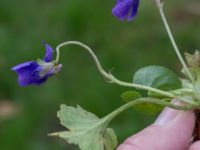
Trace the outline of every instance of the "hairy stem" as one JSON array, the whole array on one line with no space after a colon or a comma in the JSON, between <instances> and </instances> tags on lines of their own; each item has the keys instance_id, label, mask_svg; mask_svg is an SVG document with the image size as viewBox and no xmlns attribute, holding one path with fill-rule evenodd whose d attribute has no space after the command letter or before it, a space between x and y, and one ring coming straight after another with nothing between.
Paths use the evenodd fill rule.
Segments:
<instances>
[{"instance_id":1,"label":"hairy stem","mask_svg":"<svg viewBox=\"0 0 200 150\"><path fill-rule=\"evenodd\" d=\"M193 77L190 72L183 58L177 45L174 38L170 28L167 20L164 13L163 8L163 3L159 2L157 2L157 5L159 9L160 14L162 19L167 32L171 42L177 55L177 56L181 63L183 67L191 81L194 81Z\"/></svg>"},{"instance_id":2,"label":"hairy stem","mask_svg":"<svg viewBox=\"0 0 200 150\"><path fill-rule=\"evenodd\" d=\"M91 48L84 44L80 42L76 41L66 41L68 42L61 43L61 44L57 46L56 50L57 54L56 59L56 63L58 63L60 55L60 48L67 45L77 45L84 48L92 57L95 63L98 70L102 75L104 77L111 83L114 83L119 85L128 87L132 87L143 90L147 90L148 91L157 93L171 98L175 98L175 95L171 93L154 88L147 86L131 83L124 82L119 80L112 75L111 73L107 73L103 68L99 60Z\"/></svg>"},{"instance_id":3,"label":"hairy stem","mask_svg":"<svg viewBox=\"0 0 200 150\"><path fill-rule=\"evenodd\" d=\"M110 121L122 112L131 107L138 104L143 103L148 103L157 104L162 106L166 106L177 110L191 110L200 109L200 107L195 105L186 104L185 106L180 106L173 104L173 103L162 100L157 99L153 98L141 98L136 100L135 100L125 104L125 105L122 106L117 109L103 118L103 120L108 122Z\"/></svg>"}]
</instances>

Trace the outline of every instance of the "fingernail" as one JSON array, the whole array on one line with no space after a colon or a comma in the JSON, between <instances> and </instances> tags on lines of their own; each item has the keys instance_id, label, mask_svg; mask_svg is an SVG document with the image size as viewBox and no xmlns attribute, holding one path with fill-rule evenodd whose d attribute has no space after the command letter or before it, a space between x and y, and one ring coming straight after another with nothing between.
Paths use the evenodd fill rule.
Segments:
<instances>
[{"instance_id":1,"label":"fingernail","mask_svg":"<svg viewBox=\"0 0 200 150\"><path fill-rule=\"evenodd\" d=\"M165 124L170 122L170 121L174 120L179 113L180 111L173 109L167 107L167 109L166 107L160 115L159 115L154 124L159 125L165 125ZM178 103L174 101L173 101L173 103Z\"/></svg>"}]
</instances>

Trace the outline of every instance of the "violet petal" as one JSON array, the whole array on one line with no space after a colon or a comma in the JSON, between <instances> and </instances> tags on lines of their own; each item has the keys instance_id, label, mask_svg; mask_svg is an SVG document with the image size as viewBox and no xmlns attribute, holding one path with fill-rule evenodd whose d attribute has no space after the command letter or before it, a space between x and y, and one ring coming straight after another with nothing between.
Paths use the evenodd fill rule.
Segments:
<instances>
[{"instance_id":1,"label":"violet petal","mask_svg":"<svg viewBox=\"0 0 200 150\"><path fill-rule=\"evenodd\" d=\"M139 4L140 1L138 0L134 0L133 4L132 5L132 9L130 14L128 18L128 21L130 21L134 19L135 19L136 16L138 12L138 8Z\"/></svg>"},{"instance_id":2,"label":"violet petal","mask_svg":"<svg viewBox=\"0 0 200 150\"><path fill-rule=\"evenodd\" d=\"M140 0L118 0L116 5L113 9L112 11L113 15L117 17L118 18L123 21L127 19L129 21L133 20L136 16L138 11L139 1Z\"/></svg>"},{"instance_id":3,"label":"violet petal","mask_svg":"<svg viewBox=\"0 0 200 150\"><path fill-rule=\"evenodd\" d=\"M44 60L44 61L49 62L51 62L53 59L53 54L54 50L53 49L49 44L45 44L46 50L46 54Z\"/></svg>"}]
</instances>

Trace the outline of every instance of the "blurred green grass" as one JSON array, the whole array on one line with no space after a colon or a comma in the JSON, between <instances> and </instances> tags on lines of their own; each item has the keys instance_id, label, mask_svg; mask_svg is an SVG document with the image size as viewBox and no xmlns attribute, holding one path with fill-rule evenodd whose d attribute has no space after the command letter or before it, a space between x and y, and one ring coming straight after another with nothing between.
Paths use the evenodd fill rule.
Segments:
<instances>
[{"instance_id":1,"label":"blurred green grass","mask_svg":"<svg viewBox=\"0 0 200 150\"><path fill-rule=\"evenodd\" d=\"M101 117L110 112L124 103L120 96L123 91L131 89L115 85L107 84L97 71L90 57L81 48L72 46L63 48L61 58L64 68L60 74L49 79L47 83L39 87L33 86L22 88L17 83L17 75L9 69L19 63L26 61L42 58L45 52L41 43L44 39L53 46L68 40L79 40L87 44L94 49L106 70L114 69L112 74L125 81L131 81L133 73L138 69L146 65L163 65L173 70L179 75L180 65L177 60L175 54L164 29L156 7L152 1L141 1L141 5L137 19L132 22L121 22L112 16L111 9L115 4L115 0L111 1L102 0L104 1L90 0L86 1L78 0L19 0L15 1L11 0L0 0L0 102L12 102L19 110L11 116L0 119L0 149L5 150L52 150L77 149L75 146L69 145L64 141L56 138L47 137L47 133L56 131L63 130L56 116L56 112L59 108L60 104L74 105L78 104ZM199 21L200 12L193 8L200 8L200 4L197 0L183 1L166 1L166 13L176 38L181 50L191 52L200 47L200 19ZM153 115L146 114L133 109L130 109L115 119L111 125L116 130L120 143L127 137L143 128L153 122L157 114Z\"/></svg>"}]
</instances>

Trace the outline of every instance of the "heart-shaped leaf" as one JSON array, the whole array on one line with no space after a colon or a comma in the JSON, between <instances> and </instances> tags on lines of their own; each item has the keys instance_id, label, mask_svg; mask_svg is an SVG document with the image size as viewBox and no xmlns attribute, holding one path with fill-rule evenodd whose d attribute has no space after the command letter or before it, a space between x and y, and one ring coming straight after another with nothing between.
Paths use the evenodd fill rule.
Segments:
<instances>
[{"instance_id":1,"label":"heart-shaped leaf","mask_svg":"<svg viewBox=\"0 0 200 150\"><path fill-rule=\"evenodd\" d=\"M141 69L136 72L133 78L133 83L143 85L152 87L164 90L172 90L176 89L181 88L181 82L177 75L170 70L164 67L158 66L148 66Z\"/></svg>"}]
</instances>

